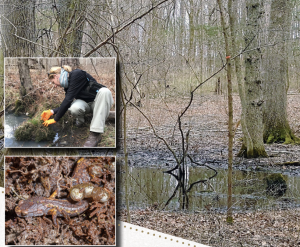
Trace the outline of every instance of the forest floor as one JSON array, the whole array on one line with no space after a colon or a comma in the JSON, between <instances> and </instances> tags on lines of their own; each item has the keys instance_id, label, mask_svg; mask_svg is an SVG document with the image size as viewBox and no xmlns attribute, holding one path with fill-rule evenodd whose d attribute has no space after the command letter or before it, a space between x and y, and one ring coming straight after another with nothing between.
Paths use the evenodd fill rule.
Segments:
<instances>
[{"instance_id":1,"label":"forest floor","mask_svg":"<svg viewBox=\"0 0 300 247\"><path fill-rule=\"evenodd\" d=\"M300 246L300 208L265 210L259 210L251 212L241 212L234 214L234 223L229 226L226 222L226 214L216 213L208 210L188 213L180 211L175 212L154 210L150 205L147 209L132 209L130 213L131 217L131 223L211 246ZM182 120L184 134L189 130L189 154L198 162L215 168L227 169L228 121L227 98L221 95L198 95ZM127 144L129 156L129 165L136 167L157 167L167 171L176 165L172 153L168 150L163 142L155 137L149 123L139 112L135 107L128 107L128 133ZM253 171L278 172L291 176L300 176L300 145L286 145L282 143L266 144L265 149L269 157L256 159L236 158L242 143L242 135L241 126L237 124L240 118L241 108L238 95L234 95L234 120L236 129L233 148L234 156L233 165L235 169ZM165 99L147 99L139 109L149 118L157 134L164 138L175 153L180 156L181 150L181 135L178 130L177 117L189 100L188 97L173 97ZM288 118L290 125L296 136L300 138L300 95L291 91L288 95ZM120 220L126 221L126 211L120 210ZM125 172L122 166L121 172Z\"/></svg>"},{"instance_id":2,"label":"forest floor","mask_svg":"<svg viewBox=\"0 0 300 247\"><path fill-rule=\"evenodd\" d=\"M210 246L219 247L255 247L253 246L280 247L286 246L293 247L300 246L300 209L285 210L260 211L249 213L237 213L233 215L234 223L230 224L226 223L226 214L220 214L208 211L204 212L189 213L179 212L162 212L150 209L140 210L135 210L130 212L131 219L131 223L137 225L150 229L169 234L178 237ZM119 219L126 222L126 215L124 211L120 213Z\"/></svg>"},{"instance_id":3,"label":"forest floor","mask_svg":"<svg viewBox=\"0 0 300 247\"><path fill-rule=\"evenodd\" d=\"M57 108L63 100L65 94L63 88L59 87L56 88L47 78L46 71L41 71L31 70L31 78L33 86L33 90L20 100L19 94L20 88L19 76L17 71L11 71L7 73L5 83L5 106L6 112L17 114L24 114L28 116L32 119L40 120L41 113L45 110ZM60 147L82 147L89 135L89 124L79 127L75 126L75 119L68 117L62 118L57 124L49 127L52 128L58 133L59 139L49 144L49 146ZM101 142L98 145L98 147L114 147L116 142L115 125L114 120L107 123ZM101 78L101 83L107 86L111 91L115 100L115 89L114 78L107 77L109 78ZM92 116L90 113L87 117L87 123L91 120ZM21 105L16 104L17 100ZM115 109L114 105L111 110ZM93 75L96 79L97 75Z\"/></svg>"}]
</instances>

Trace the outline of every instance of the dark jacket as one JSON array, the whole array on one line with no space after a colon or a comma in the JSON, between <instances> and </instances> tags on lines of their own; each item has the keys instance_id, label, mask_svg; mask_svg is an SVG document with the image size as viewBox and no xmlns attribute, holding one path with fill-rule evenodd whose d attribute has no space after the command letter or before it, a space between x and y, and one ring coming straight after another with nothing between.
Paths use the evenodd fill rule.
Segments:
<instances>
[{"instance_id":1,"label":"dark jacket","mask_svg":"<svg viewBox=\"0 0 300 247\"><path fill-rule=\"evenodd\" d=\"M79 69L76 69L69 73L68 84L68 88L65 88L65 98L61 104L59 108L53 109L55 115L54 120L57 122L63 116L70 106L74 99L79 99L83 100L87 102L92 102L95 98L95 94L90 93L87 89L92 81L96 84L99 89L106 86L102 85L96 82L96 81L91 75L84 71Z\"/></svg>"}]
</instances>

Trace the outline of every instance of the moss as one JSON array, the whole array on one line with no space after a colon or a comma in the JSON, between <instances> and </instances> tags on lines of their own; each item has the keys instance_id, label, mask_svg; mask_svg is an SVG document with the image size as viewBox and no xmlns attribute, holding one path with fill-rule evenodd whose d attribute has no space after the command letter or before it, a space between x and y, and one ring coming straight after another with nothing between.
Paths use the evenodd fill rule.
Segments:
<instances>
[{"instance_id":1,"label":"moss","mask_svg":"<svg viewBox=\"0 0 300 247\"><path fill-rule=\"evenodd\" d=\"M243 143L241 148L238 154L237 155L238 157L251 158L268 157L267 153L266 153L265 149L258 149L254 148L253 150L247 150L247 148L244 143Z\"/></svg>"},{"instance_id":2,"label":"moss","mask_svg":"<svg viewBox=\"0 0 300 247\"><path fill-rule=\"evenodd\" d=\"M28 121L30 123L37 127L40 123L41 121L37 119L32 119Z\"/></svg>"},{"instance_id":3,"label":"moss","mask_svg":"<svg viewBox=\"0 0 300 247\"><path fill-rule=\"evenodd\" d=\"M15 103L15 108L14 113L15 115L19 115L20 113L24 112L25 108L24 106L24 102L22 100L18 99L17 99Z\"/></svg>"},{"instance_id":4,"label":"moss","mask_svg":"<svg viewBox=\"0 0 300 247\"><path fill-rule=\"evenodd\" d=\"M266 143L269 144L274 143L275 138L274 137L272 134L270 134L267 139Z\"/></svg>"},{"instance_id":5,"label":"moss","mask_svg":"<svg viewBox=\"0 0 300 247\"><path fill-rule=\"evenodd\" d=\"M282 174L278 173L273 173L275 174L268 175L264 180L266 181L267 185L267 194L274 196L281 196L286 192L287 188L286 180L284 178Z\"/></svg>"},{"instance_id":6,"label":"moss","mask_svg":"<svg viewBox=\"0 0 300 247\"><path fill-rule=\"evenodd\" d=\"M276 143L291 144L298 144L300 143L300 139L294 135L289 127L285 127L287 128L279 128L267 131L266 132L264 135L264 142L268 144Z\"/></svg>"},{"instance_id":7,"label":"moss","mask_svg":"<svg viewBox=\"0 0 300 247\"><path fill-rule=\"evenodd\" d=\"M233 224L234 220L233 222L233 217L228 217L227 216L226 221L228 224Z\"/></svg>"},{"instance_id":8,"label":"moss","mask_svg":"<svg viewBox=\"0 0 300 247\"><path fill-rule=\"evenodd\" d=\"M17 140L20 141L26 141L33 140L37 142L44 141L50 141L54 139L55 133L52 129L51 127L47 127L43 126L42 121L35 119L31 119L33 120L30 120L22 126L18 127L14 134Z\"/></svg>"}]
</instances>

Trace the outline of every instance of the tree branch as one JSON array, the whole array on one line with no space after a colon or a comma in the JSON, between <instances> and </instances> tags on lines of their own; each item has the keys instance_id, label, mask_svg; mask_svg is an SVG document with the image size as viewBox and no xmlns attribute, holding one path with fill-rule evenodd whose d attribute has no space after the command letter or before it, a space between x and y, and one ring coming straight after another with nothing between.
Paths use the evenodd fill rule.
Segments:
<instances>
[{"instance_id":1,"label":"tree branch","mask_svg":"<svg viewBox=\"0 0 300 247\"><path fill-rule=\"evenodd\" d=\"M170 0L162 0L164 1L160 2L154 6L152 7L147 11L139 16L133 19L133 20L126 24L124 26L117 30L105 40L99 44L93 49L85 54L84 57L88 57L89 56L94 52L104 45L107 44L110 39L114 38L114 36L118 33L122 31L126 28L132 24L136 21L142 18L161 5Z\"/></svg>"}]
</instances>

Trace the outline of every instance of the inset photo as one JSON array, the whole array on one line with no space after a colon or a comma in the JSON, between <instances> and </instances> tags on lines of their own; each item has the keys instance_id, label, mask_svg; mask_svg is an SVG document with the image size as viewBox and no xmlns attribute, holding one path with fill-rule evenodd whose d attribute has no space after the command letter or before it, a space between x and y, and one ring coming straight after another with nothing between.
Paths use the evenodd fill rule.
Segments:
<instances>
[{"instance_id":1,"label":"inset photo","mask_svg":"<svg viewBox=\"0 0 300 247\"><path fill-rule=\"evenodd\" d=\"M77 157L5 157L5 245L103 245L108 246L115 245L116 240L115 171L115 157L87 157L83 158Z\"/></svg>"},{"instance_id":2,"label":"inset photo","mask_svg":"<svg viewBox=\"0 0 300 247\"><path fill-rule=\"evenodd\" d=\"M116 116L115 112L116 98L116 58L5 58L5 126L4 147L9 148L38 148L51 147L109 148L116 148Z\"/></svg>"}]
</instances>

